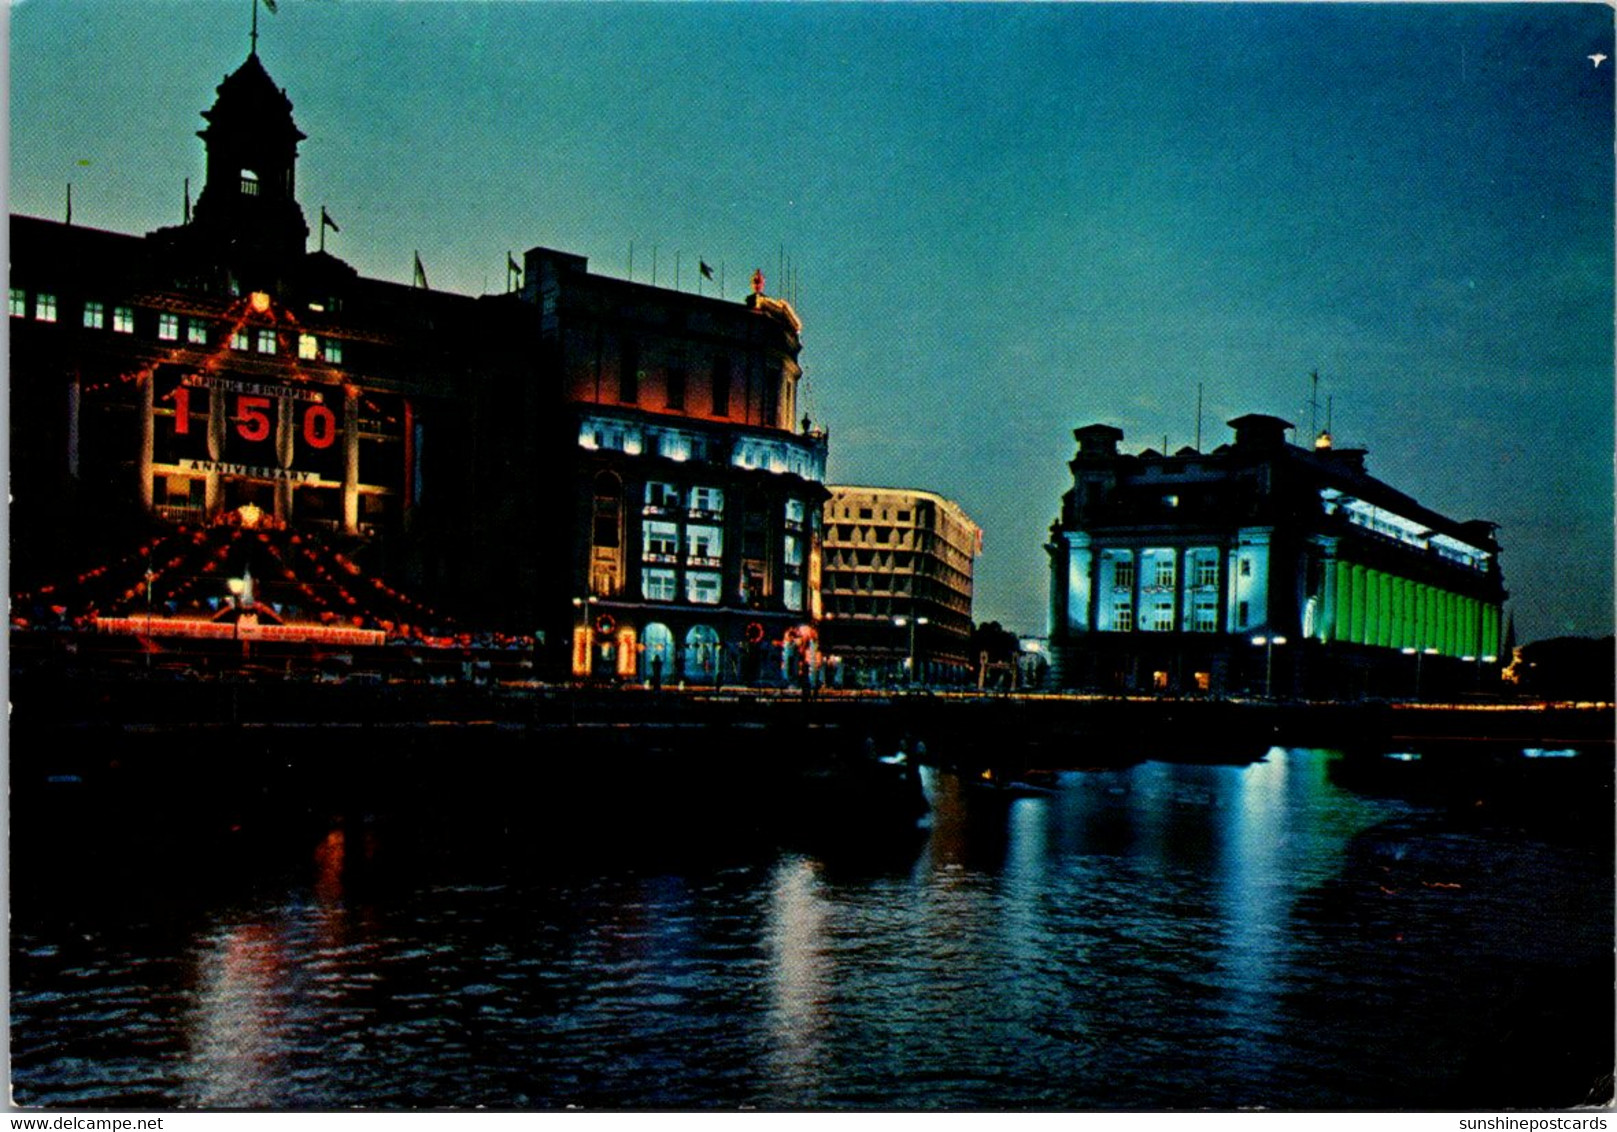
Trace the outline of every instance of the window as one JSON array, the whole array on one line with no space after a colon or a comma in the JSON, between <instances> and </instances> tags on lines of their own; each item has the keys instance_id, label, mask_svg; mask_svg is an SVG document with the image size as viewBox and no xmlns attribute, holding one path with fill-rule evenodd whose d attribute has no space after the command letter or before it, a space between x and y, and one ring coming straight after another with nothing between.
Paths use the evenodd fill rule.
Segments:
<instances>
[{"instance_id":1,"label":"window","mask_svg":"<svg viewBox=\"0 0 1617 1132\"><path fill-rule=\"evenodd\" d=\"M1242 577L1250 577L1252 572L1252 564L1250 558L1244 556L1239 559L1239 575Z\"/></svg>"},{"instance_id":2,"label":"window","mask_svg":"<svg viewBox=\"0 0 1617 1132\"><path fill-rule=\"evenodd\" d=\"M1152 630L1161 632L1172 631L1174 627L1173 604L1172 599L1159 599L1154 603L1153 613Z\"/></svg>"},{"instance_id":3,"label":"window","mask_svg":"<svg viewBox=\"0 0 1617 1132\"><path fill-rule=\"evenodd\" d=\"M676 410L683 410L685 406L686 384L686 375L684 369L670 368L666 374L665 397L667 409Z\"/></svg>"},{"instance_id":4,"label":"window","mask_svg":"<svg viewBox=\"0 0 1617 1132\"><path fill-rule=\"evenodd\" d=\"M899 510L896 515L898 522L911 522L911 511L907 510Z\"/></svg>"},{"instance_id":5,"label":"window","mask_svg":"<svg viewBox=\"0 0 1617 1132\"><path fill-rule=\"evenodd\" d=\"M247 331L243 329L238 329L233 332L231 342L231 348L240 351L245 351L249 349L249 336Z\"/></svg>"},{"instance_id":6,"label":"window","mask_svg":"<svg viewBox=\"0 0 1617 1132\"><path fill-rule=\"evenodd\" d=\"M619 364L618 383L618 401L625 403L634 403L638 401L639 372L639 353L636 344L632 342L625 342L622 347Z\"/></svg>"},{"instance_id":7,"label":"window","mask_svg":"<svg viewBox=\"0 0 1617 1132\"><path fill-rule=\"evenodd\" d=\"M708 564L717 564L723 553L722 529L715 526L689 525L686 530L686 540L687 552L692 561L698 561Z\"/></svg>"},{"instance_id":8,"label":"window","mask_svg":"<svg viewBox=\"0 0 1617 1132\"><path fill-rule=\"evenodd\" d=\"M721 586L719 573L691 571L686 573L686 586L687 600L694 604L718 604L720 599Z\"/></svg>"},{"instance_id":9,"label":"window","mask_svg":"<svg viewBox=\"0 0 1617 1132\"><path fill-rule=\"evenodd\" d=\"M57 322L57 305L56 298L53 294L45 293L40 293L36 296L35 311L35 320L45 322Z\"/></svg>"},{"instance_id":10,"label":"window","mask_svg":"<svg viewBox=\"0 0 1617 1132\"><path fill-rule=\"evenodd\" d=\"M256 348L257 352L268 354L276 354L276 337L273 330L265 329L259 329L256 334Z\"/></svg>"},{"instance_id":11,"label":"window","mask_svg":"<svg viewBox=\"0 0 1617 1132\"><path fill-rule=\"evenodd\" d=\"M14 317L27 317L27 298L25 289L11 288L9 294L9 316Z\"/></svg>"},{"instance_id":12,"label":"window","mask_svg":"<svg viewBox=\"0 0 1617 1132\"><path fill-rule=\"evenodd\" d=\"M83 320L84 327L94 329L102 329L105 325L105 309L103 303L96 301L89 301L84 305Z\"/></svg>"},{"instance_id":13,"label":"window","mask_svg":"<svg viewBox=\"0 0 1617 1132\"><path fill-rule=\"evenodd\" d=\"M800 611L803 606L803 583L796 579L787 579L783 581L782 590L783 601L786 608L793 611Z\"/></svg>"},{"instance_id":14,"label":"window","mask_svg":"<svg viewBox=\"0 0 1617 1132\"><path fill-rule=\"evenodd\" d=\"M800 499L788 498L785 503L785 518L787 522L801 523L805 516L805 506L804 501Z\"/></svg>"},{"instance_id":15,"label":"window","mask_svg":"<svg viewBox=\"0 0 1617 1132\"><path fill-rule=\"evenodd\" d=\"M785 538L784 551L784 563L789 566L800 566L803 560L802 547L802 541L797 535L787 534Z\"/></svg>"},{"instance_id":16,"label":"window","mask_svg":"<svg viewBox=\"0 0 1617 1132\"><path fill-rule=\"evenodd\" d=\"M205 345L208 341L208 324L202 319L190 318L187 325L187 342L194 344Z\"/></svg>"},{"instance_id":17,"label":"window","mask_svg":"<svg viewBox=\"0 0 1617 1132\"><path fill-rule=\"evenodd\" d=\"M300 360L318 360L320 356L318 339L313 335L300 333L298 341L298 356Z\"/></svg>"},{"instance_id":18,"label":"window","mask_svg":"<svg viewBox=\"0 0 1617 1132\"><path fill-rule=\"evenodd\" d=\"M678 509L681 505L681 499L678 487L670 483L651 481L646 484L645 493L645 504L648 509L658 510L665 509Z\"/></svg>"},{"instance_id":19,"label":"window","mask_svg":"<svg viewBox=\"0 0 1617 1132\"><path fill-rule=\"evenodd\" d=\"M690 489L690 511L695 512L702 512L716 514L722 513L724 506L723 490L716 487L695 486Z\"/></svg>"},{"instance_id":20,"label":"window","mask_svg":"<svg viewBox=\"0 0 1617 1132\"><path fill-rule=\"evenodd\" d=\"M343 361L343 342L329 338L324 340L324 360L333 365L340 365Z\"/></svg>"},{"instance_id":21,"label":"window","mask_svg":"<svg viewBox=\"0 0 1617 1132\"><path fill-rule=\"evenodd\" d=\"M673 523L658 521L647 521L643 528L643 552L646 557L671 559L678 554L679 537L678 526Z\"/></svg>"},{"instance_id":22,"label":"window","mask_svg":"<svg viewBox=\"0 0 1617 1132\"><path fill-rule=\"evenodd\" d=\"M1197 597L1193 610L1192 631L1200 633L1209 633L1217 631L1217 608L1216 599L1211 597Z\"/></svg>"},{"instance_id":23,"label":"window","mask_svg":"<svg viewBox=\"0 0 1617 1132\"><path fill-rule=\"evenodd\" d=\"M113 314L113 331L120 333L133 333L134 327L133 309L126 306L115 306Z\"/></svg>"},{"instance_id":24,"label":"window","mask_svg":"<svg viewBox=\"0 0 1617 1132\"><path fill-rule=\"evenodd\" d=\"M1133 609L1131 604L1127 602L1118 602L1114 607L1113 625L1116 632L1129 632L1133 630Z\"/></svg>"},{"instance_id":25,"label":"window","mask_svg":"<svg viewBox=\"0 0 1617 1132\"><path fill-rule=\"evenodd\" d=\"M1250 615L1249 603L1245 601L1238 602L1237 617L1237 629L1243 629L1247 627L1249 623Z\"/></svg>"},{"instance_id":26,"label":"window","mask_svg":"<svg viewBox=\"0 0 1617 1132\"><path fill-rule=\"evenodd\" d=\"M873 513L871 508L859 508L859 518L863 520L869 520L873 518Z\"/></svg>"},{"instance_id":27,"label":"window","mask_svg":"<svg viewBox=\"0 0 1617 1132\"><path fill-rule=\"evenodd\" d=\"M1159 557L1155 564L1155 586L1162 588L1172 588L1175 583L1175 563L1172 557Z\"/></svg>"},{"instance_id":28,"label":"window","mask_svg":"<svg viewBox=\"0 0 1617 1132\"><path fill-rule=\"evenodd\" d=\"M1195 584L1199 587L1215 588L1218 583L1218 563L1216 558L1211 556L1198 559L1196 565Z\"/></svg>"},{"instance_id":29,"label":"window","mask_svg":"<svg viewBox=\"0 0 1617 1132\"><path fill-rule=\"evenodd\" d=\"M170 341L178 340L179 334L179 319L177 315L169 313L159 314L158 327L158 337L163 340Z\"/></svg>"},{"instance_id":30,"label":"window","mask_svg":"<svg viewBox=\"0 0 1617 1132\"><path fill-rule=\"evenodd\" d=\"M646 568L642 574L642 591L644 599L655 601L674 601L677 597L677 588L675 571L667 568Z\"/></svg>"},{"instance_id":31,"label":"window","mask_svg":"<svg viewBox=\"0 0 1617 1132\"><path fill-rule=\"evenodd\" d=\"M1135 582L1135 568L1132 560L1119 560L1114 562L1113 573L1113 588L1133 590Z\"/></svg>"},{"instance_id":32,"label":"window","mask_svg":"<svg viewBox=\"0 0 1617 1132\"><path fill-rule=\"evenodd\" d=\"M731 374L728 359L716 358L713 363L711 383L712 403L712 411L715 416L728 416L730 411L730 396Z\"/></svg>"}]
</instances>

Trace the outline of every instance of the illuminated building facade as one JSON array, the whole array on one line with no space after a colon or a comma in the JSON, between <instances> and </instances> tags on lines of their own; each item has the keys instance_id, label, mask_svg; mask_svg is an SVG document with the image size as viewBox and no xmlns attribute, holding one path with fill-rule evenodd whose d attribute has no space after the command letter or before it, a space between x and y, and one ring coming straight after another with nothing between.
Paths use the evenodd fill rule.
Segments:
<instances>
[{"instance_id":1,"label":"illuminated building facade","mask_svg":"<svg viewBox=\"0 0 1617 1132\"><path fill-rule=\"evenodd\" d=\"M526 254L522 301L537 315L541 366L557 386L565 408L558 442L569 455L563 480L572 486L560 533L570 554L556 558L541 589L566 603L573 674L661 683L793 683L819 678L820 522L827 437L805 420L795 427L801 325L789 303L766 295L761 274L744 304L590 274L582 257L535 248Z\"/></svg>"},{"instance_id":2,"label":"illuminated building facade","mask_svg":"<svg viewBox=\"0 0 1617 1132\"><path fill-rule=\"evenodd\" d=\"M832 485L824 513L825 571L825 651L836 658L843 684L956 683L972 680L976 659L970 655L974 561L981 548L981 531L956 503L929 492L903 489Z\"/></svg>"},{"instance_id":3,"label":"illuminated building facade","mask_svg":"<svg viewBox=\"0 0 1617 1132\"><path fill-rule=\"evenodd\" d=\"M1493 523L1445 518L1365 472L1363 449L1335 449L1325 433L1311 451L1286 442L1284 420L1254 413L1231 421L1235 441L1210 452L1120 454L1121 430L1101 423L1078 429L1072 484L1051 532L1051 675L1062 686L1108 691L1238 693L1350 698L1369 695L1426 697L1474 690L1497 668L1505 597Z\"/></svg>"},{"instance_id":4,"label":"illuminated building facade","mask_svg":"<svg viewBox=\"0 0 1617 1132\"><path fill-rule=\"evenodd\" d=\"M13 215L10 292L13 485L20 538L13 544L25 571L46 571L89 539L114 539L152 521L206 523L249 506L274 528L297 524L359 541L410 528L420 496L420 414L450 359L425 328L471 318L475 301L364 279L333 255L305 253L309 229L294 195L297 131L289 103L254 54L220 85L204 131L208 174L194 211L187 202L185 224L139 237Z\"/></svg>"},{"instance_id":5,"label":"illuminated building facade","mask_svg":"<svg viewBox=\"0 0 1617 1132\"><path fill-rule=\"evenodd\" d=\"M85 562L88 549L158 545L164 527L238 523L245 513L268 531L317 534L357 572L396 584L462 624L532 636L545 674L694 682L797 680L818 663L819 531L826 434L795 425L801 325L789 304L766 294L761 274L743 303L591 275L583 258L536 247L525 255L520 288L476 298L430 289L418 257L412 286L365 277L323 248L336 223L320 210L318 251L296 192L297 128L290 103L254 53L221 83L205 119L206 182L179 225L138 236L13 215L10 300L15 583L26 591ZM144 603L161 607L172 579L159 564Z\"/></svg>"}]
</instances>

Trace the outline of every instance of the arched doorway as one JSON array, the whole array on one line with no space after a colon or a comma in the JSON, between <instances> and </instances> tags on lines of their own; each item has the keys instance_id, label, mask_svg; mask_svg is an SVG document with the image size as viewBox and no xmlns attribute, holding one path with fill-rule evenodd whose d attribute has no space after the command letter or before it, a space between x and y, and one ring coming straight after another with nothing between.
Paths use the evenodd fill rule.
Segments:
<instances>
[{"instance_id":1,"label":"arched doorway","mask_svg":"<svg viewBox=\"0 0 1617 1132\"><path fill-rule=\"evenodd\" d=\"M694 683L708 684L716 682L720 660L720 638L716 630L709 626L699 624L691 627L686 634L682 673L685 680Z\"/></svg>"},{"instance_id":2,"label":"arched doorway","mask_svg":"<svg viewBox=\"0 0 1617 1132\"><path fill-rule=\"evenodd\" d=\"M672 632L666 624L653 622L645 626L643 636L644 649L641 655L641 680L655 687L674 674L677 660L675 640Z\"/></svg>"}]
</instances>

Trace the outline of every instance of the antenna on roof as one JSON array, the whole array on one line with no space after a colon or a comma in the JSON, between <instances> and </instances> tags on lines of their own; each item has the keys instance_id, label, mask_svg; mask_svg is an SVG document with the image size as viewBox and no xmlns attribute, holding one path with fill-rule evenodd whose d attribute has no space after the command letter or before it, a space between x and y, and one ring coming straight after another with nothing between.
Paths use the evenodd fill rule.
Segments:
<instances>
[{"instance_id":1,"label":"antenna on roof","mask_svg":"<svg viewBox=\"0 0 1617 1132\"><path fill-rule=\"evenodd\" d=\"M1317 439L1319 434L1317 418L1319 376L1317 368L1311 372L1311 395L1309 403L1311 412L1310 419L1310 439Z\"/></svg>"},{"instance_id":2,"label":"antenna on roof","mask_svg":"<svg viewBox=\"0 0 1617 1132\"><path fill-rule=\"evenodd\" d=\"M1203 392L1203 383L1198 382L1195 438L1195 449L1200 454L1202 447Z\"/></svg>"}]
</instances>

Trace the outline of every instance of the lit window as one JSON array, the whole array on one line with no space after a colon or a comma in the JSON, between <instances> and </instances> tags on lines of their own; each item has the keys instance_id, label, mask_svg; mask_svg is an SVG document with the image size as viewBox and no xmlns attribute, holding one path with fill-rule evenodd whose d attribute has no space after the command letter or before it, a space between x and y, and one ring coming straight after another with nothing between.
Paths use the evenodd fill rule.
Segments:
<instances>
[{"instance_id":1,"label":"lit window","mask_svg":"<svg viewBox=\"0 0 1617 1132\"><path fill-rule=\"evenodd\" d=\"M722 489L714 487L703 487L699 486L691 488L690 497L690 509L697 512L722 513L724 505Z\"/></svg>"},{"instance_id":2,"label":"lit window","mask_svg":"<svg viewBox=\"0 0 1617 1132\"><path fill-rule=\"evenodd\" d=\"M1133 609L1131 604L1124 602L1119 602L1114 608L1114 630L1121 632L1129 632L1133 630Z\"/></svg>"},{"instance_id":3,"label":"lit window","mask_svg":"<svg viewBox=\"0 0 1617 1132\"><path fill-rule=\"evenodd\" d=\"M784 604L788 610L799 611L803 608L803 585L801 581L796 579L785 579L782 585L782 595Z\"/></svg>"},{"instance_id":4,"label":"lit window","mask_svg":"<svg viewBox=\"0 0 1617 1132\"><path fill-rule=\"evenodd\" d=\"M802 540L796 535L789 534L785 536L784 551L784 563L789 566L801 566L803 557L802 552Z\"/></svg>"},{"instance_id":5,"label":"lit window","mask_svg":"<svg viewBox=\"0 0 1617 1132\"><path fill-rule=\"evenodd\" d=\"M231 348L240 351L245 351L250 348L248 331L242 329L238 329L233 332L231 342Z\"/></svg>"},{"instance_id":6,"label":"lit window","mask_svg":"<svg viewBox=\"0 0 1617 1132\"><path fill-rule=\"evenodd\" d=\"M179 320L177 315L169 313L164 313L159 315L158 326L158 337L163 340L171 341L177 340L179 333Z\"/></svg>"},{"instance_id":7,"label":"lit window","mask_svg":"<svg viewBox=\"0 0 1617 1132\"><path fill-rule=\"evenodd\" d=\"M256 346L257 352L268 354L276 354L276 337L273 330L265 329L259 329L256 336Z\"/></svg>"},{"instance_id":8,"label":"lit window","mask_svg":"<svg viewBox=\"0 0 1617 1132\"><path fill-rule=\"evenodd\" d=\"M208 341L208 325L206 321L198 318L190 318L187 323L187 341L192 344L205 345Z\"/></svg>"},{"instance_id":9,"label":"lit window","mask_svg":"<svg viewBox=\"0 0 1617 1132\"><path fill-rule=\"evenodd\" d=\"M686 531L687 553L694 560L703 560L714 564L722 557L723 549L722 529L715 526L690 525Z\"/></svg>"},{"instance_id":10,"label":"lit window","mask_svg":"<svg viewBox=\"0 0 1617 1132\"><path fill-rule=\"evenodd\" d=\"M1135 583L1135 574L1134 563L1130 560L1119 560L1114 563L1113 586L1118 589L1132 589Z\"/></svg>"},{"instance_id":11,"label":"lit window","mask_svg":"<svg viewBox=\"0 0 1617 1132\"><path fill-rule=\"evenodd\" d=\"M298 341L298 356L300 360L318 360L320 356L319 343L317 338L310 334L300 334Z\"/></svg>"},{"instance_id":12,"label":"lit window","mask_svg":"<svg viewBox=\"0 0 1617 1132\"><path fill-rule=\"evenodd\" d=\"M47 293L41 293L36 296L35 313L35 319L44 322L57 322L57 305L55 295Z\"/></svg>"},{"instance_id":13,"label":"lit window","mask_svg":"<svg viewBox=\"0 0 1617 1132\"><path fill-rule=\"evenodd\" d=\"M343 344L339 341L331 339L324 339L324 357L327 362L334 365L341 364L343 360Z\"/></svg>"},{"instance_id":14,"label":"lit window","mask_svg":"<svg viewBox=\"0 0 1617 1132\"><path fill-rule=\"evenodd\" d=\"M648 557L665 557L671 559L678 553L678 528L674 523L655 521L647 521L643 528L643 554Z\"/></svg>"},{"instance_id":15,"label":"lit window","mask_svg":"<svg viewBox=\"0 0 1617 1132\"><path fill-rule=\"evenodd\" d=\"M84 327L94 329L102 329L105 325L105 312L104 305L98 301L89 301L84 305L83 320Z\"/></svg>"},{"instance_id":16,"label":"lit window","mask_svg":"<svg viewBox=\"0 0 1617 1132\"><path fill-rule=\"evenodd\" d=\"M694 604L719 604L721 589L720 575L715 573L691 571L686 573L686 588L687 600Z\"/></svg>"},{"instance_id":17,"label":"lit window","mask_svg":"<svg viewBox=\"0 0 1617 1132\"><path fill-rule=\"evenodd\" d=\"M1215 632L1217 628L1217 610L1216 599L1210 598L1198 598L1194 607L1192 628L1194 632L1205 633Z\"/></svg>"},{"instance_id":18,"label":"lit window","mask_svg":"<svg viewBox=\"0 0 1617 1132\"><path fill-rule=\"evenodd\" d=\"M9 294L9 316L14 317L27 317L27 298L25 289L11 288Z\"/></svg>"},{"instance_id":19,"label":"lit window","mask_svg":"<svg viewBox=\"0 0 1617 1132\"><path fill-rule=\"evenodd\" d=\"M1218 583L1218 564L1216 558L1206 557L1197 560L1196 571L1196 586L1201 587L1216 587Z\"/></svg>"},{"instance_id":20,"label":"lit window","mask_svg":"<svg viewBox=\"0 0 1617 1132\"><path fill-rule=\"evenodd\" d=\"M1154 604L1152 629L1156 631L1170 631L1174 628L1173 603L1171 599L1160 599Z\"/></svg>"},{"instance_id":21,"label":"lit window","mask_svg":"<svg viewBox=\"0 0 1617 1132\"><path fill-rule=\"evenodd\" d=\"M642 572L642 591L644 599L654 601L673 601L678 597L675 570L663 568L648 568Z\"/></svg>"},{"instance_id":22,"label":"lit window","mask_svg":"<svg viewBox=\"0 0 1617 1132\"><path fill-rule=\"evenodd\" d=\"M1164 557L1156 559L1155 574L1155 586L1163 588L1172 588L1175 583L1175 563L1171 557Z\"/></svg>"},{"instance_id":23,"label":"lit window","mask_svg":"<svg viewBox=\"0 0 1617 1132\"><path fill-rule=\"evenodd\" d=\"M113 331L120 333L132 333L134 329L134 321L132 308L125 306L115 306L113 314Z\"/></svg>"},{"instance_id":24,"label":"lit window","mask_svg":"<svg viewBox=\"0 0 1617 1132\"><path fill-rule=\"evenodd\" d=\"M679 490L675 485L663 482L650 481L646 484L645 495L645 505L651 509L678 509L682 504Z\"/></svg>"}]
</instances>

